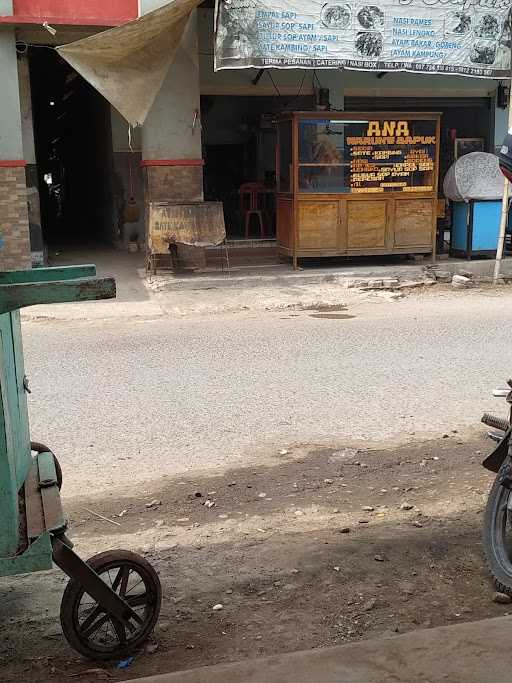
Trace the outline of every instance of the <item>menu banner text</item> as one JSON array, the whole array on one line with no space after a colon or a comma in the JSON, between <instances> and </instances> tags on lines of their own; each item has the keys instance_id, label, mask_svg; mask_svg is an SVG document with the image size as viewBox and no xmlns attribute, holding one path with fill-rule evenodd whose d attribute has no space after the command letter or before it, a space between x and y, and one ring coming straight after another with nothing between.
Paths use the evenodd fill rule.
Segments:
<instances>
[{"instance_id":1,"label":"menu banner text","mask_svg":"<svg viewBox=\"0 0 512 683\"><path fill-rule=\"evenodd\" d=\"M404 71L451 74L500 79L509 77L511 42L510 15L512 0L380 0L373 4L371 0L216 0L215 39L215 70L238 68L342 68L383 71Z\"/></svg>"}]
</instances>

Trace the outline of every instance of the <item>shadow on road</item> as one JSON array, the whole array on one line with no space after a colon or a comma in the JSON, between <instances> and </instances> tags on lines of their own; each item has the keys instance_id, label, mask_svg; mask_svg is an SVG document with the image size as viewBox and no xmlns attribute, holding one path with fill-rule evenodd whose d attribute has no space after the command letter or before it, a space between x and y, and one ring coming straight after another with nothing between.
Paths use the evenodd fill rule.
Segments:
<instances>
[{"instance_id":1,"label":"shadow on road","mask_svg":"<svg viewBox=\"0 0 512 683\"><path fill-rule=\"evenodd\" d=\"M481 515L490 479L479 463L482 442L463 443L455 437L387 451L311 449L308 456L296 459L292 452L276 458L274 466L242 468L222 473L164 479L158 487L135 495L74 499L68 502L78 551L85 555L119 546L143 552L159 571L164 589L164 607L155 638L159 648L154 655L141 654L126 674L116 671L115 680L282 652L318 647L506 614L507 606L492 603L492 586L484 566L480 539ZM40 619L0 626L0 657L9 662L5 680L47 681L91 668L79 660L55 630L56 614L39 614ZM59 589L59 574L37 578L38 591L48 579L54 599ZM109 518L121 526L105 522L85 511L85 507ZM14 580L0 584L0 591L18 591ZM8 617L16 620L17 598L9 602ZM31 591L30 577L22 579L24 589ZM33 644L27 660L26 638Z\"/></svg>"}]
</instances>

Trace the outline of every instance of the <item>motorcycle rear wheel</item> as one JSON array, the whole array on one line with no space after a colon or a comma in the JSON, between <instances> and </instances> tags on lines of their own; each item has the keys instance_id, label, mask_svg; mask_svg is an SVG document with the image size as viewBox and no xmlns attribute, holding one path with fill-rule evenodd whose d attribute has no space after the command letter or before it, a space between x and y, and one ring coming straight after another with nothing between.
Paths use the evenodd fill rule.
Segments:
<instances>
[{"instance_id":1,"label":"motorcycle rear wheel","mask_svg":"<svg viewBox=\"0 0 512 683\"><path fill-rule=\"evenodd\" d=\"M493 577L497 590L512 596L512 515L508 512L507 505L512 492L500 483L498 475L490 491L485 511L483 531L483 544L488 566Z\"/></svg>"}]
</instances>

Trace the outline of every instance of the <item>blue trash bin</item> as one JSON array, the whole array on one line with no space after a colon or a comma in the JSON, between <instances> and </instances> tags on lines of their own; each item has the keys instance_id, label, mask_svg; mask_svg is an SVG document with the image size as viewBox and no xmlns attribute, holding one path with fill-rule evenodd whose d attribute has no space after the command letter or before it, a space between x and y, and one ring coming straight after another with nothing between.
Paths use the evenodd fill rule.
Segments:
<instances>
[{"instance_id":1,"label":"blue trash bin","mask_svg":"<svg viewBox=\"0 0 512 683\"><path fill-rule=\"evenodd\" d=\"M466 202L453 202L453 218L452 222L450 255L470 259L474 257L486 257L495 258L501 217L501 201L493 200L470 200Z\"/></svg>"}]
</instances>

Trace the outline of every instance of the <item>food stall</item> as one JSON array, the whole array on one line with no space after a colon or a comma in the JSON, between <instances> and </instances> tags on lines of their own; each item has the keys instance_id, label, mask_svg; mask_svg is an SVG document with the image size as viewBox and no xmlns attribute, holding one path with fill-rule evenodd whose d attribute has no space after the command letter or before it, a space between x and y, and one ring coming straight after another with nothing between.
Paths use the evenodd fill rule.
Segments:
<instances>
[{"instance_id":1,"label":"food stall","mask_svg":"<svg viewBox=\"0 0 512 683\"><path fill-rule=\"evenodd\" d=\"M495 258L501 220L502 202L505 179L500 170L498 158L493 154L482 152L472 152L456 160L447 173L444 180L444 194L452 203L451 256L469 258L476 257L488 257Z\"/></svg>"},{"instance_id":2,"label":"food stall","mask_svg":"<svg viewBox=\"0 0 512 683\"><path fill-rule=\"evenodd\" d=\"M438 195L440 113L365 113L317 111L311 112L291 112L281 115L278 120L277 171L277 237L279 253L292 257L296 268L298 258L398 254L435 254Z\"/></svg>"}]
</instances>

